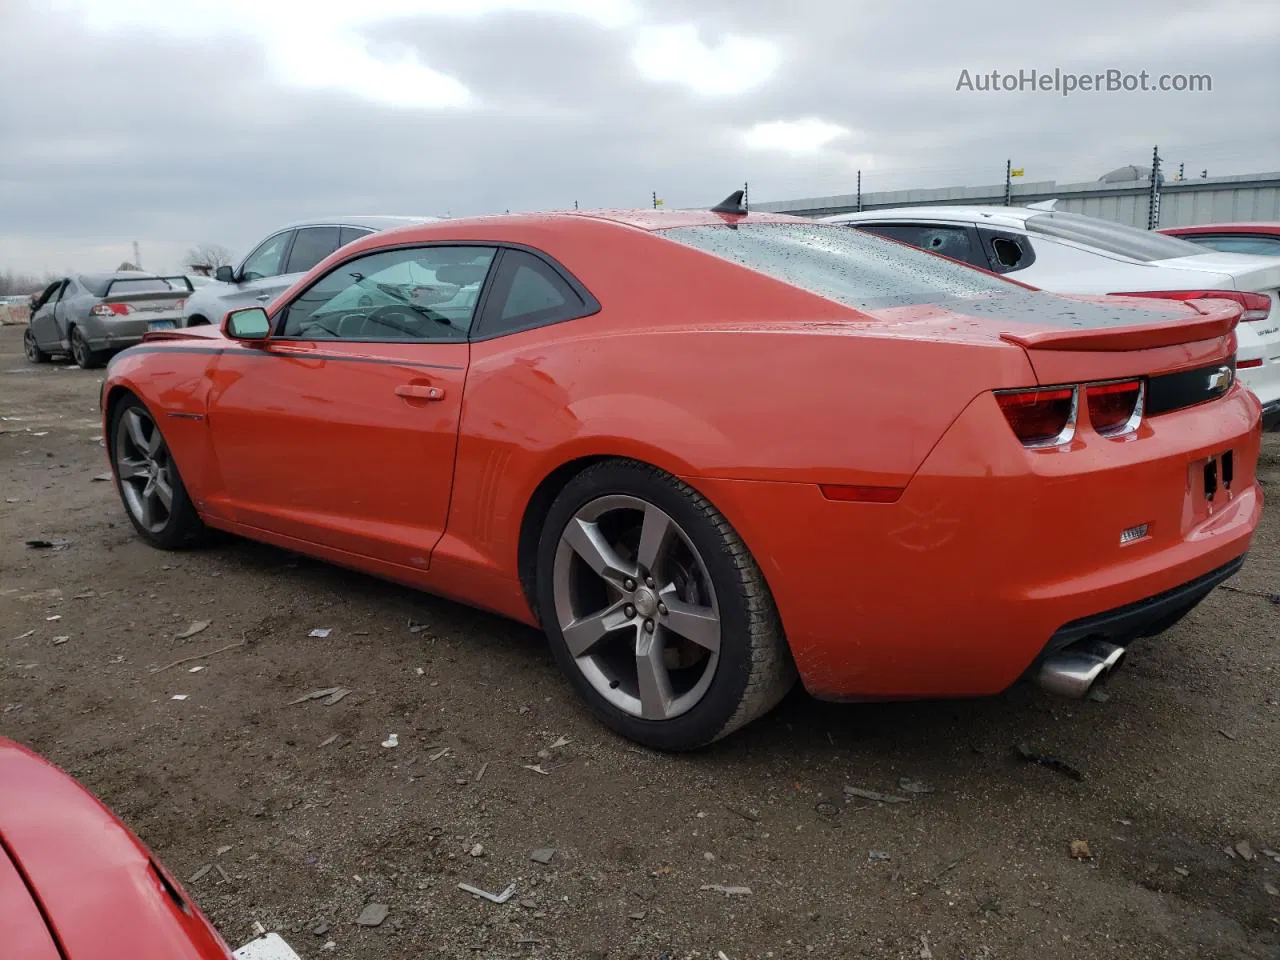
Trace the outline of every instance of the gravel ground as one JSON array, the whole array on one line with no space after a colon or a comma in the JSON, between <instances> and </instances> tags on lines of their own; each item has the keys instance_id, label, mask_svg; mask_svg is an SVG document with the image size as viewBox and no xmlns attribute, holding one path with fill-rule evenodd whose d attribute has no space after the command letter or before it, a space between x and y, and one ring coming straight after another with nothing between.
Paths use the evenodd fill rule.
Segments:
<instances>
[{"instance_id":1,"label":"gravel ground","mask_svg":"<svg viewBox=\"0 0 1280 960\"><path fill-rule=\"evenodd\" d=\"M1246 569L1165 636L1136 645L1104 702L1067 702L1025 685L988 700L845 706L819 704L798 691L765 720L697 755L661 756L618 740L591 720L559 676L540 636L522 626L281 551L237 540L183 553L159 553L136 540L111 483L94 480L107 469L96 409L99 374L23 361L19 327L0 329L0 733L27 743L67 769L117 811L182 879L199 902L234 946L253 937L255 923L280 931L303 957L872 958L1280 958L1280 863L1260 851L1280 848L1280 603L1280 512L1268 510ZM1083 780L1019 759L1020 742L1081 770ZM1261 476L1280 488L1280 436L1267 436ZM515 883L513 899L497 906L459 891L459 882L497 893ZM848 786L902 795L909 803L879 803L846 794ZM370 903L389 908L377 927L354 922ZM335 703L300 696L337 685L352 692ZM70 541L62 549L27 549L35 537ZM1087 841L1090 860L1071 857L1075 840ZM530 859L537 848L555 850L547 864Z\"/></svg>"}]
</instances>

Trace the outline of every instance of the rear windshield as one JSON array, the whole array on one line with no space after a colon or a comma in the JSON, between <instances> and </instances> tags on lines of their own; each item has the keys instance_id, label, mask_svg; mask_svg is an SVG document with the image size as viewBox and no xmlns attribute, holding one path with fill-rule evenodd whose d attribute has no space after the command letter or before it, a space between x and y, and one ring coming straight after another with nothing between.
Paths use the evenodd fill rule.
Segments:
<instances>
[{"instance_id":1,"label":"rear windshield","mask_svg":"<svg viewBox=\"0 0 1280 960\"><path fill-rule=\"evenodd\" d=\"M1145 262L1199 255L1205 253L1194 244L1181 239L1083 215L1055 211L1029 217L1025 225L1030 232L1080 243L1116 255Z\"/></svg>"},{"instance_id":2,"label":"rear windshield","mask_svg":"<svg viewBox=\"0 0 1280 960\"><path fill-rule=\"evenodd\" d=\"M664 236L848 306L866 309L968 298L1017 289L1012 283L920 250L839 224L739 224L735 227L710 226L674 227L663 232Z\"/></svg>"},{"instance_id":3,"label":"rear windshield","mask_svg":"<svg viewBox=\"0 0 1280 960\"><path fill-rule=\"evenodd\" d=\"M165 292L174 292L174 287L166 280L159 278L152 279L135 279L115 280L111 282L106 295L113 297Z\"/></svg>"}]
</instances>

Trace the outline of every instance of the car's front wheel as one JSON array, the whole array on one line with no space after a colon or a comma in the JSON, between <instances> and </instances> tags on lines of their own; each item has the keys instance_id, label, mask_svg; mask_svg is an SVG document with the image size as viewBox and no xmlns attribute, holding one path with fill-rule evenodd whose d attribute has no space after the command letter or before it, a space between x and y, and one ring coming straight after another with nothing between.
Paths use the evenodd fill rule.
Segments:
<instances>
[{"instance_id":1,"label":"car's front wheel","mask_svg":"<svg viewBox=\"0 0 1280 960\"><path fill-rule=\"evenodd\" d=\"M40 348L36 337L32 329L29 327L24 333L23 341L24 343L24 352L28 361L34 363L42 363L50 361L50 354Z\"/></svg>"},{"instance_id":2,"label":"car's front wheel","mask_svg":"<svg viewBox=\"0 0 1280 960\"><path fill-rule=\"evenodd\" d=\"M151 545L164 549L175 549L190 545L203 537L206 529L188 495L175 462L156 421L138 397L130 396L120 402L112 412L109 448L111 462L120 494L130 520L137 531Z\"/></svg>"},{"instance_id":3,"label":"car's front wheel","mask_svg":"<svg viewBox=\"0 0 1280 960\"><path fill-rule=\"evenodd\" d=\"M578 691L602 721L628 738L664 750L692 749L715 741L770 710L792 686L796 675L774 602L762 574L742 540L712 504L685 483L653 467L633 461L608 461L587 468L565 487L551 507L540 539L537 576L538 612L557 659Z\"/></svg>"}]
</instances>

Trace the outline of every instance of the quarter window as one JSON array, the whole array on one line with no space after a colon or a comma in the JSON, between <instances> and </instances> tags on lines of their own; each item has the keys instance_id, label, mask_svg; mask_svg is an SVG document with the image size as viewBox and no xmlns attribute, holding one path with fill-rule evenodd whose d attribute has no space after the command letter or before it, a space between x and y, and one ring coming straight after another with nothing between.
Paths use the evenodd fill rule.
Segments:
<instances>
[{"instance_id":1,"label":"quarter window","mask_svg":"<svg viewBox=\"0 0 1280 960\"><path fill-rule=\"evenodd\" d=\"M495 248L472 246L433 246L390 250L368 254L339 265L292 301L284 312L281 336L300 339L395 340L435 341L467 339L480 293L496 252Z\"/></svg>"},{"instance_id":2,"label":"quarter window","mask_svg":"<svg viewBox=\"0 0 1280 960\"><path fill-rule=\"evenodd\" d=\"M331 253L337 249L339 244L339 227L308 227L299 229L289 254L287 265L283 272L287 274L303 273L308 271Z\"/></svg>"},{"instance_id":3,"label":"quarter window","mask_svg":"<svg viewBox=\"0 0 1280 960\"><path fill-rule=\"evenodd\" d=\"M279 275L281 271L281 263L294 231L286 231L269 238L254 251L245 262L240 272L240 280L245 281L257 280Z\"/></svg>"},{"instance_id":4,"label":"quarter window","mask_svg":"<svg viewBox=\"0 0 1280 960\"><path fill-rule=\"evenodd\" d=\"M504 253L479 333L485 338L579 317L591 312L578 292L546 261L524 250L506 249Z\"/></svg>"}]
</instances>

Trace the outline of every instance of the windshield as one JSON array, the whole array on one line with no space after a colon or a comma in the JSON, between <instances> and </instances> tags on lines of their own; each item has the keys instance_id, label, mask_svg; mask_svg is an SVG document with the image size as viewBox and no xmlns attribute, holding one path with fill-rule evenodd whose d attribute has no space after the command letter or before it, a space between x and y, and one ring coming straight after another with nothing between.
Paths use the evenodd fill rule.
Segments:
<instances>
[{"instance_id":1,"label":"windshield","mask_svg":"<svg viewBox=\"0 0 1280 960\"><path fill-rule=\"evenodd\" d=\"M1055 211L1029 217L1025 225L1030 232L1076 242L1111 254L1145 262L1200 255L1206 251L1184 240L1157 233L1145 231L1122 224L1078 214Z\"/></svg>"},{"instance_id":2,"label":"windshield","mask_svg":"<svg viewBox=\"0 0 1280 960\"><path fill-rule=\"evenodd\" d=\"M925 303L1009 292L1017 287L1004 280L926 252L841 225L772 223L760 224L741 223L735 226L699 226L670 228L662 235L848 306L863 309Z\"/></svg>"}]
</instances>

